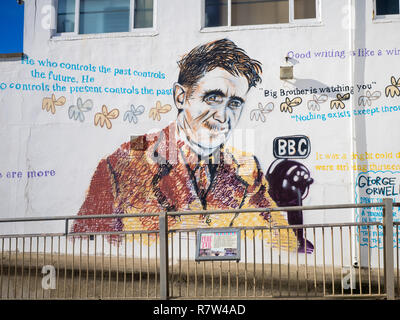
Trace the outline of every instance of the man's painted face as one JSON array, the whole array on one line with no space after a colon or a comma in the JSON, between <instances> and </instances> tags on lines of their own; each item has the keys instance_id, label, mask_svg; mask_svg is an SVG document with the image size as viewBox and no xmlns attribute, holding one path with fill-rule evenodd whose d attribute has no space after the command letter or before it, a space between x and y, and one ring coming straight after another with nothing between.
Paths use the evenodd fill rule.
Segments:
<instances>
[{"instance_id":1,"label":"man's painted face","mask_svg":"<svg viewBox=\"0 0 400 320\"><path fill-rule=\"evenodd\" d=\"M190 146L198 153L204 155L210 154L228 139L231 132L236 126L240 118L247 94L248 90L248 83L246 78L241 76L234 76L222 68L217 68L204 75L192 89L191 93L181 105L182 111L180 115L180 124L186 135L189 141Z\"/></svg>"}]
</instances>

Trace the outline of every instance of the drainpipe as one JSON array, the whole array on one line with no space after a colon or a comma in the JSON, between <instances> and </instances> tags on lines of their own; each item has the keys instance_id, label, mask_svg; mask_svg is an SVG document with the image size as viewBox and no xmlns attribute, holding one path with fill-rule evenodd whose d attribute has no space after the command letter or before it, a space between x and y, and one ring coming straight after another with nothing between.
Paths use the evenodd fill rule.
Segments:
<instances>
[{"instance_id":1,"label":"drainpipe","mask_svg":"<svg viewBox=\"0 0 400 320\"><path fill-rule=\"evenodd\" d=\"M356 48L356 17L355 0L348 0L349 9L348 7L349 21L348 31L349 40L350 58L349 77L351 85L355 87L355 57L351 54ZM356 132L355 117L351 116L350 127L351 132L350 157L356 150L357 141L356 140ZM351 200L354 204L356 200L355 195L355 189L356 183L355 178L355 174L350 166L351 192ZM356 228L353 228L352 236L353 248L357 248ZM359 259L357 251L353 249L353 265L359 265ZM355 95L353 93L351 100L351 110L350 108L351 115L353 115L353 111L354 107L357 104ZM356 212L357 208L354 208L352 214L352 221L355 222L356 220ZM352 159L350 164L356 164Z\"/></svg>"}]
</instances>

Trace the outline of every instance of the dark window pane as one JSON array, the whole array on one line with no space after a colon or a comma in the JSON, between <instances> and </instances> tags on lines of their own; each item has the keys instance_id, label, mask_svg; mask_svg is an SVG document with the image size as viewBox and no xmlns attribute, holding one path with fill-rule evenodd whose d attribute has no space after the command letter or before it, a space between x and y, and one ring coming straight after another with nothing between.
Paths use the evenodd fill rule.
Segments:
<instances>
[{"instance_id":1,"label":"dark window pane","mask_svg":"<svg viewBox=\"0 0 400 320\"><path fill-rule=\"evenodd\" d=\"M228 1L226 0L206 0L205 3L205 27L227 26L228 22Z\"/></svg>"},{"instance_id":2,"label":"dark window pane","mask_svg":"<svg viewBox=\"0 0 400 320\"><path fill-rule=\"evenodd\" d=\"M153 27L153 0L135 0L134 24L134 28L149 28Z\"/></svg>"},{"instance_id":3,"label":"dark window pane","mask_svg":"<svg viewBox=\"0 0 400 320\"><path fill-rule=\"evenodd\" d=\"M80 14L79 33L83 34L100 33L121 32L125 32L129 31L130 0L80 0Z\"/></svg>"},{"instance_id":4,"label":"dark window pane","mask_svg":"<svg viewBox=\"0 0 400 320\"><path fill-rule=\"evenodd\" d=\"M399 0L376 0L376 14L378 15L382 15L399 14Z\"/></svg>"},{"instance_id":5,"label":"dark window pane","mask_svg":"<svg viewBox=\"0 0 400 320\"><path fill-rule=\"evenodd\" d=\"M249 1L241 0L232 0L232 26L245 25L269 24L288 23L289 21L289 0L247 0Z\"/></svg>"},{"instance_id":6,"label":"dark window pane","mask_svg":"<svg viewBox=\"0 0 400 320\"><path fill-rule=\"evenodd\" d=\"M314 0L294 0L294 19L311 19L316 18L316 1Z\"/></svg>"},{"instance_id":7,"label":"dark window pane","mask_svg":"<svg viewBox=\"0 0 400 320\"><path fill-rule=\"evenodd\" d=\"M59 0L58 2L57 23L57 31L58 33L67 32L74 32L75 20L75 0Z\"/></svg>"}]
</instances>

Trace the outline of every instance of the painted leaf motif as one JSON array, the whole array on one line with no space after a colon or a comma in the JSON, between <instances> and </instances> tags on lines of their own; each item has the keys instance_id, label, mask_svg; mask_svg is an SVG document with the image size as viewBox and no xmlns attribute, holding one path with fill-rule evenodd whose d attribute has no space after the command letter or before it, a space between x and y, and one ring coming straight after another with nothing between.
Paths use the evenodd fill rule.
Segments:
<instances>
[{"instance_id":1,"label":"painted leaf motif","mask_svg":"<svg viewBox=\"0 0 400 320\"><path fill-rule=\"evenodd\" d=\"M70 105L68 112L70 120L71 119L77 120L79 119L82 123L84 120L84 116L82 112L76 107L78 106L73 105L71 107Z\"/></svg>"},{"instance_id":2,"label":"painted leaf motif","mask_svg":"<svg viewBox=\"0 0 400 320\"><path fill-rule=\"evenodd\" d=\"M78 115L80 122L84 122L85 118L84 113L83 112L79 112L79 115Z\"/></svg>"},{"instance_id":3,"label":"painted leaf motif","mask_svg":"<svg viewBox=\"0 0 400 320\"><path fill-rule=\"evenodd\" d=\"M136 124L138 121L138 119L136 115L131 111L127 111L124 116L124 121L133 122Z\"/></svg>"},{"instance_id":4,"label":"painted leaf motif","mask_svg":"<svg viewBox=\"0 0 400 320\"><path fill-rule=\"evenodd\" d=\"M151 119L155 120L156 109L152 108L151 108L149 112L149 118L153 118Z\"/></svg>"},{"instance_id":5,"label":"painted leaf motif","mask_svg":"<svg viewBox=\"0 0 400 320\"><path fill-rule=\"evenodd\" d=\"M275 103L271 102L267 104L264 109L265 110L263 111L268 113L273 111L274 109L274 104Z\"/></svg>"},{"instance_id":6,"label":"painted leaf motif","mask_svg":"<svg viewBox=\"0 0 400 320\"><path fill-rule=\"evenodd\" d=\"M361 106L371 105L371 102L369 98L365 96L360 96L358 101L358 105Z\"/></svg>"},{"instance_id":7,"label":"painted leaf motif","mask_svg":"<svg viewBox=\"0 0 400 320\"><path fill-rule=\"evenodd\" d=\"M381 93L380 91L376 91L371 94L371 98L369 99L373 100L376 100L380 98L381 97Z\"/></svg>"},{"instance_id":8,"label":"painted leaf motif","mask_svg":"<svg viewBox=\"0 0 400 320\"><path fill-rule=\"evenodd\" d=\"M311 100L309 101L308 102L308 109L314 111L318 110L317 111L321 110L320 109L320 107L318 103L319 102L314 101L316 100Z\"/></svg>"},{"instance_id":9,"label":"painted leaf motif","mask_svg":"<svg viewBox=\"0 0 400 320\"><path fill-rule=\"evenodd\" d=\"M144 113L145 109L143 105L139 105L136 109L134 113L136 115L140 115ZM133 107L133 106L134 105L130 106Z\"/></svg>"},{"instance_id":10,"label":"painted leaf motif","mask_svg":"<svg viewBox=\"0 0 400 320\"><path fill-rule=\"evenodd\" d=\"M100 126L103 127L104 123L102 116L102 114L100 113L96 113L94 119L94 123L96 127L100 122Z\"/></svg>"},{"instance_id":11,"label":"painted leaf motif","mask_svg":"<svg viewBox=\"0 0 400 320\"><path fill-rule=\"evenodd\" d=\"M123 118L123 121L127 121L131 122L132 114L132 112L130 111L126 111Z\"/></svg>"},{"instance_id":12,"label":"painted leaf motif","mask_svg":"<svg viewBox=\"0 0 400 320\"><path fill-rule=\"evenodd\" d=\"M114 109L110 111L107 115L107 119L114 119L118 118L119 114L119 110L118 109Z\"/></svg>"},{"instance_id":13,"label":"painted leaf motif","mask_svg":"<svg viewBox=\"0 0 400 320\"><path fill-rule=\"evenodd\" d=\"M294 98L291 102L290 105L291 106L296 106L302 103L302 99L299 97Z\"/></svg>"},{"instance_id":14,"label":"painted leaf motif","mask_svg":"<svg viewBox=\"0 0 400 320\"><path fill-rule=\"evenodd\" d=\"M102 114L106 116L108 115L108 110L105 104L104 106L103 104L102 109Z\"/></svg>"},{"instance_id":15,"label":"painted leaf motif","mask_svg":"<svg viewBox=\"0 0 400 320\"><path fill-rule=\"evenodd\" d=\"M385 93L388 98L389 94L392 98L393 97L396 95L400 95L400 89L398 87L394 86L390 86L386 87Z\"/></svg>"},{"instance_id":16,"label":"painted leaf motif","mask_svg":"<svg viewBox=\"0 0 400 320\"><path fill-rule=\"evenodd\" d=\"M93 101L91 100L86 100L83 104L82 101L80 98L77 99L80 100L80 104L78 100L77 104L78 107L81 111L86 112L90 111L93 107Z\"/></svg>"},{"instance_id":17,"label":"painted leaf motif","mask_svg":"<svg viewBox=\"0 0 400 320\"><path fill-rule=\"evenodd\" d=\"M167 113L172 109L171 105L167 104L163 106L162 106L160 101L156 101L156 106L150 109L149 116L151 118L153 118L153 120L157 120L160 121L161 119L160 113Z\"/></svg>"},{"instance_id":18,"label":"painted leaf motif","mask_svg":"<svg viewBox=\"0 0 400 320\"><path fill-rule=\"evenodd\" d=\"M108 118L104 118L104 122L105 122L107 128L110 129L112 128L112 124L110 120Z\"/></svg>"},{"instance_id":19,"label":"painted leaf motif","mask_svg":"<svg viewBox=\"0 0 400 320\"><path fill-rule=\"evenodd\" d=\"M58 99L54 101L56 102L54 102L56 106L61 106L65 104L66 100L67 99L63 96L62 96ZM54 94L53 95L54 97Z\"/></svg>"},{"instance_id":20,"label":"painted leaf motif","mask_svg":"<svg viewBox=\"0 0 400 320\"><path fill-rule=\"evenodd\" d=\"M54 115L55 113L55 108L53 102L54 101L50 98L43 98L42 103L42 109L47 111L49 112L51 111Z\"/></svg>"},{"instance_id":21,"label":"painted leaf motif","mask_svg":"<svg viewBox=\"0 0 400 320\"><path fill-rule=\"evenodd\" d=\"M252 120L258 121L261 120L263 122L265 122L266 119L264 114L259 110L257 109L255 109L251 111L250 118Z\"/></svg>"},{"instance_id":22,"label":"painted leaf motif","mask_svg":"<svg viewBox=\"0 0 400 320\"><path fill-rule=\"evenodd\" d=\"M342 100L349 100L350 98L350 93L347 93L343 95L341 99Z\"/></svg>"},{"instance_id":23,"label":"painted leaf motif","mask_svg":"<svg viewBox=\"0 0 400 320\"><path fill-rule=\"evenodd\" d=\"M327 101L328 100L328 96L324 94L322 95L317 99L318 103L323 103Z\"/></svg>"},{"instance_id":24,"label":"painted leaf motif","mask_svg":"<svg viewBox=\"0 0 400 320\"><path fill-rule=\"evenodd\" d=\"M171 106L172 105L167 104L158 109L159 112L162 113L167 113L172 109Z\"/></svg>"},{"instance_id":25,"label":"painted leaf motif","mask_svg":"<svg viewBox=\"0 0 400 320\"><path fill-rule=\"evenodd\" d=\"M84 112L87 112L91 110L93 106L93 102L92 100L88 100L83 103L81 98L77 98L77 104L75 105L71 105L68 110L68 114L70 119L79 120L80 122L84 122L85 120Z\"/></svg>"}]
</instances>

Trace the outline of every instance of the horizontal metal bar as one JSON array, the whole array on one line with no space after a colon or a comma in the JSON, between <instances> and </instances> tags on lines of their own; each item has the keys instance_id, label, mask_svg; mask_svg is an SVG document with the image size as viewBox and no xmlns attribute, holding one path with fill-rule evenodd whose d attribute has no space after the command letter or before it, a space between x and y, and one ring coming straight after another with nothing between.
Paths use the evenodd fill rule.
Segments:
<instances>
[{"instance_id":1,"label":"horizontal metal bar","mask_svg":"<svg viewBox=\"0 0 400 320\"><path fill-rule=\"evenodd\" d=\"M18 238L41 237L72 236L82 236L86 237L100 235L113 235L146 234L158 234L160 230L137 230L133 231L127 231L105 232L71 233L71 232L67 234L63 233L47 233L25 234L10 234L0 235L0 238L13 238L18 237ZM276 230L281 229L303 229L310 228L333 227L341 227L364 226L381 226L384 224L380 222L353 222L349 223L342 223L320 224L295 225L283 226L266 226L244 227L234 227L241 230L267 230L272 229ZM168 230L168 233L183 232L195 232L202 229L209 229L206 227L201 228L175 229ZM394 224L400 225L400 222Z\"/></svg>"},{"instance_id":2,"label":"horizontal metal bar","mask_svg":"<svg viewBox=\"0 0 400 320\"><path fill-rule=\"evenodd\" d=\"M357 222L353 222L349 223L341 223L319 224L296 225L274 226L257 226L251 227L241 226L235 227L235 229L244 230L267 230L274 229L272 230L287 229L304 229L311 228L334 227L341 227L364 226L381 226L384 224L380 222L363 222L365 223ZM199 230L207 230L207 227L203 227L204 228L172 229L168 230L169 233L184 232L195 232Z\"/></svg>"},{"instance_id":3,"label":"horizontal metal bar","mask_svg":"<svg viewBox=\"0 0 400 320\"><path fill-rule=\"evenodd\" d=\"M12 234L0 235L0 238L7 238L11 237L15 238L16 237L20 238L33 237L46 237L62 236L77 237L82 236L86 237L100 235L112 235L145 234L157 234L160 232L157 230L136 230L134 231L126 231L104 232L100 232L92 233L94 232L82 233L73 233L69 232L68 234L62 233L48 233L26 234Z\"/></svg>"},{"instance_id":4,"label":"horizontal metal bar","mask_svg":"<svg viewBox=\"0 0 400 320\"><path fill-rule=\"evenodd\" d=\"M120 235L139 234L154 234L159 233L159 232L158 228L157 230L143 230L127 231L123 231L107 232L87 233L68 233L68 236L87 236L85 237L92 235Z\"/></svg>"},{"instance_id":5,"label":"horizontal metal bar","mask_svg":"<svg viewBox=\"0 0 400 320\"><path fill-rule=\"evenodd\" d=\"M117 214L95 215L73 216L58 216L38 217L16 218L6 218L0 219L0 223L19 222L28 222L49 221L56 221L69 220L92 219L115 219L141 217L158 216L158 214L148 213L149 214L143 213L138 213L136 214Z\"/></svg>"},{"instance_id":6,"label":"horizontal metal bar","mask_svg":"<svg viewBox=\"0 0 400 320\"><path fill-rule=\"evenodd\" d=\"M167 212L167 216L175 216L194 215L203 214L201 215L216 214L238 213L267 212L288 211L311 210L328 210L335 209L358 208L381 207L385 205L382 203L372 203L368 204L349 204L327 205L303 206L278 207L272 208L261 208L243 209L227 210L207 211L173 212Z\"/></svg>"},{"instance_id":7,"label":"horizontal metal bar","mask_svg":"<svg viewBox=\"0 0 400 320\"><path fill-rule=\"evenodd\" d=\"M18 238L24 238L43 237L50 237L65 236L65 234L63 233L38 233L36 234L6 234L0 235L0 238L13 238L11 237ZM86 236L89 234L85 234Z\"/></svg>"},{"instance_id":8,"label":"horizontal metal bar","mask_svg":"<svg viewBox=\"0 0 400 320\"><path fill-rule=\"evenodd\" d=\"M273 212L282 211L317 210L347 209L356 208L384 207L384 203L371 203L367 204L348 204L326 205L302 206L279 207L273 208L263 208L241 209L220 210L210 211L205 210L203 211L167 212L168 216L202 215L226 214L233 213ZM96 215L70 216L60 216L38 217L10 218L6 218L0 219L0 223L21 222L48 221L73 220L90 219L119 219L145 217L149 217L151 216L158 217L160 213L138 213L134 214L118 214Z\"/></svg>"}]
</instances>

